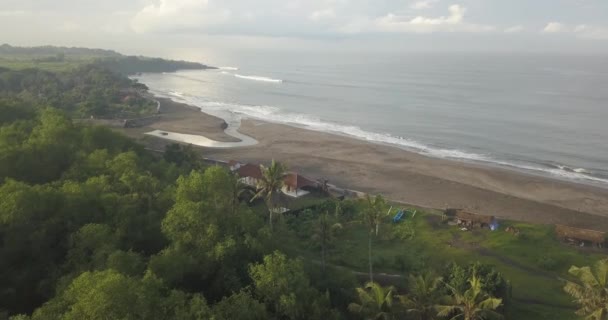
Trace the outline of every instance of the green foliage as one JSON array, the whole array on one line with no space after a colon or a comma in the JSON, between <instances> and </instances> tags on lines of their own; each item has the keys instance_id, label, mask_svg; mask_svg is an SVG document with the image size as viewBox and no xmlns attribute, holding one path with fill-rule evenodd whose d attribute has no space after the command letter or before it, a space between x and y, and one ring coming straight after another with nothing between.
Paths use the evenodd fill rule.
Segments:
<instances>
[{"instance_id":1,"label":"green foliage","mask_svg":"<svg viewBox=\"0 0 608 320\"><path fill-rule=\"evenodd\" d=\"M257 192L254 196L251 201L258 199L264 199L269 211L269 224L271 231L273 227L273 218L277 209L277 202L275 198L280 195L280 191L284 184L284 179L286 175L286 166L279 162L272 161L271 165L268 167L261 165L260 168L262 175L257 187Z\"/></svg>"},{"instance_id":2,"label":"green foliage","mask_svg":"<svg viewBox=\"0 0 608 320\"><path fill-rule=\"evenodd\" d=\"M409 221L405 221L398 224L392 228L392 237L398 239L403 240L407 240L411 239L415 237L415 226Z\"/></svg>"},{"instance_id":3,"label":"green foliage","mask_svg":"<svg viewBox=\"0 0 608 320\"><path fill-rule=\"evenodd\" d=\"M446 304L437 306L437 315L441 317L449 317L452 319L475 320L494 319L503 319L504 317L499 313L495 311L502 303L502 299L495 298L482 288L482 284L479 278L474 273L468 281L468 289L464 290L447 285L451 295L446 297Z\"/></svg>"},{"instance_id":4,"label":"green foliage","mask_svg":"<svg viewBox=\"0 0 608 320\"><path fill-rule=\"evenodd\" d=\"M247 291L241 291L221 300L221 301L214 305L213 309L214 319L217 320L230 320L234 319L251 320L264 320L269 318L269 316L264 305L253 297L251 293Z\"/></svg>"},{"instance_id":5,"label":"green foliage","mask_svg":"<svg viewBox=\"0 0 608 320\"><path fill-rule=\"evenodd\" d=\"M348 310L366 320L389 320L395 318L394 301L396 291L394 286L384 287L374 282L368 282L364 288L357 288L356 290L358 297L358 303L352 303L348 306Z\"/></svg>"},{"instance_id":6,"label":"green foliage","mask_svg":"<svg viewBox=\"0 0 608 320\"><path fill-rule=\"evenodd\" d=\"M199 63L182 61L166 60L158 58L150 58L131 56L121 56L119 57L110 57L97 59L95 62L96 65L118 73L127 74L131 74L147 72L173 72L182 69L209 69L210 67Z\"/></svg>"},{"instance_id":7,"label":"green foliage","mask_svg":"<svg viewBox=\"0 0 608 320\"><path fill-rule=\"evenodd\" d=\"M258 298L266 304L268 310L275 314L279 317L285 319L330 319L337 318L335 312L330 309L329 303L329 299L310 286L309 279L305 274L302 262L298 260L289 259L278 251L264 257L263 263L257 264L252 264L248 270L253 281L254 292Z\"/></svg>"},{"instance_id":8,"label":"green foliage","mask_svg":"<svg viewBox=\"0 0 608 320\"><path fill-rule=\"evenodd\" d=\"M61 110L68 114L80 117L134 117L140 114L148 114L156 111L156 103L146 98L141 94L147 90L130 79L102 67L89 64L75 67L63 72L44 71L39 69L28 69L20 70L0 69L0 95L11 98L17 105L27 104L31 108L53 107ZM4 106L6 102L0 101L0 116L15 108L15 103ZM13 117L18 119L30 115L25 107L23 112L16 113Z\"/></svg>"},{"instance_id":9,"label":"green foliage","mask_svg":"<svg viewBox=\"0 0 608 320\"><path fill-rule=\"evenodd\" d=\"M464 267L452 262L446 269L444 274L444 278L448 286L460 292L464 292L469 289L471 284L470 280L474 275L479 284L481 289L491 295L502 299L505 304L508 303L511 297L511 286L501 273L496 270L493 266L476 262Z\"/></svg>"},{"instance_id":10,"label":"green foliage","mask_svg":"<svg viewBox=\"0 0 608 320\"><path fill-rule=\"evenodd\" d=\"M210 313L205 301L201 296L195 295L191 296L174 290L166 296L168 290L151 274L146 275L143 279L129 277L112 270L96 272L85 272L72 281L70 285L33 314L32 319L122 319L206 319Z\"/></svg>"},{"instance_id":11,"label":"green foliage","mask_svg":"<svg viewBox=\"0 0 608 320\"><path fill-rule=\"evenodd\" d=\"M580 267L572 266L569 271L571 275L577 278L578 282L567 281L564 289L574 300L579 307L576 314L590 320L603 320L608 319L608 259L599 260L593 267Z\"/></svg>"}]
</instances>

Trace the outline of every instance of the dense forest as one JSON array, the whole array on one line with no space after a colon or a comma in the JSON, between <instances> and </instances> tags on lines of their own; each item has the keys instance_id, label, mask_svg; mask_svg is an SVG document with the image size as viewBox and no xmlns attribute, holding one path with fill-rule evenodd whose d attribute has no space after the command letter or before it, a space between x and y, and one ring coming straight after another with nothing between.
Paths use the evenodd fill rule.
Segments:
<instances>
[{"instance_id":1,"label":"dense forest","mask_svg":"<svg viewBox=\"0 0 608 320\"><path fill-rule=\"evenodd\" d=\"M278 162L262 168L265 177L256 189L248 189L227 168L207 165L192 147L172 145L163 153L153 153L126 137L107 128L80 124L72 118L144 113L150 105L145 97L146 87L100 65L89 64L64 72L0 69L0 319L319 319L501 319L512 303L510 282L492 266L479 263L460 264L447 261L441 266L428 266L420 253L414 250L399 262L403 273L398 283L389 283L373 272L373 245L388 205L381 196L341 200L326 196L323 201L297 214L277 215L274 201L286 169ZM353 224L365 226L370 245L359 250L369 253L369 274L354 272L326 262L342 227ZM317 258L303 259L286 245L291 241L301 243L318 253ZM402 228L400 237L411 237L411 230ZM572 283L571 291L584 290Z\"/></svg>"},{"instance_id":2,"label":"dense forest","mask_svg":"<svg viewBox=\"0 0 608 320\"><path fill-rule=\"evenodd\" d=\"M214 68L197 62L178 61L155 58L151 58L139 56L126 56L111 50L80 48L73 48L49 46L35 47L15 47L5 44L0 46L0 66L8 66L21 69L33 68L44 69L53 68L53 70L62 68L69 69L75 65L94 65L116 73L127 75L146 72L172 72L183 69L193 69L198 70Z\"/></svg>"},{"instance_id":3,"label":"dense forest","mask_svg":"<svg viewBox=\"0 0 608 320\"><path fill-rule=\"evenodd\" d=\"M156 111L156 103L142 96L147 89L144 85L140 84L98 65L84 65L64 72L53 72L37 69L12 70L5 68L0 68L0 97L8 99L2 107L11 108L14 112L4 112L5 116L27 112L34 106L45 106L59 109L73 117L131 117Z\"/></svg>"}]
</instances>

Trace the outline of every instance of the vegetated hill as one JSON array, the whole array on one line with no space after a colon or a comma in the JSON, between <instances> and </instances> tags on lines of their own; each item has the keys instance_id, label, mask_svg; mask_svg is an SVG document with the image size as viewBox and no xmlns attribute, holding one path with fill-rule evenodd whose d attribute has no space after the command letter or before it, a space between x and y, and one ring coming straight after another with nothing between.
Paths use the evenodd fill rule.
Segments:
<instances>
[{"instance_id":1,"label":"vegetated hill","mask_svg":"<svg viewBox=\"0 0 608 320\"><path fill-rule=\"evenodd\" d=\"M153 58L130 56L121 56L119 57L115 57L98 59L95 64L116 72L124 74L132 74L144 72L172 72L184 69L195 70L216 69L200 63L194 62L168 60L157 58Z\"/></svg>"},{"instance_id":2,"label":"vegetated hill","mask_svg":"<svg viewBox=\"0 0 608 320\"><path fill-rule=\"evenodd\" d=\"M102 49L94 49L75 47L42 46L34 47L18 47L5 44L0 45L0 56L8 58L34 59L36 58L55 57L62 56L66 58L76 58L80 59L110 57L119 57L123 55L115 51Z\"/></svg>"},{"instance_id":3,"label":"vegetated hill","mask_svg":"<svg viewBox=\"0 0 608 320\"><path fill-rule=\"evenodd\" d=\"M0 65L8 67L12 69L19 69L36 68L54 71L67 70L77 64L92 63L97 65L122 74L133 74L143 72L172 72L183 69L188 69L201 70L214 68L197 62L192 62L169 60L158 58L152 58L140 56L126 56L111 50L68 47L43 46L39 47L16 47L4 44L0 46Z\"/></svg>"}]
</instances>

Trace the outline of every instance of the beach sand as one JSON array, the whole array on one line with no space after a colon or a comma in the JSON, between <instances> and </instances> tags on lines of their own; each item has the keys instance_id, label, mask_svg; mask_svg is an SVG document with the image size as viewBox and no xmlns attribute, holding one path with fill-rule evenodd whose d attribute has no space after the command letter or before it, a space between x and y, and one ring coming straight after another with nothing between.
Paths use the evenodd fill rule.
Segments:
<instances>
[{"instance_id":1,"label":"beach sand","mask_svg":"<svg viewBox=\"0 0 608 320\"><path fill-rule=\"evenodd\" d=\"M244 120L239 131L258 140L259 145L230 149L217 149L201 148L204 157L223 160L235 160L264 163L273 159L286 163L290 169L314 178L327 178L331 183L344 188L383 195L392 200L430 208L461 208L506 219L547 224L561 224L604 231L608 230L608 189L543 177L495 167L428 157L394 147L371 143L347 137L254 120ZM154 124L153 128L181 133L200 134L218 141L232 141L220 139L234 139L224 134L221 128L222 120L188 108L185 105L163 100L162 111L173 115ZM142 140L156 148L161 148L169 142L153 137L147 137ZM131 134L141 135L146 128L125 130ZM181 109L187 109L199 114L195 116Z\"/></svg>"}]
</instances>

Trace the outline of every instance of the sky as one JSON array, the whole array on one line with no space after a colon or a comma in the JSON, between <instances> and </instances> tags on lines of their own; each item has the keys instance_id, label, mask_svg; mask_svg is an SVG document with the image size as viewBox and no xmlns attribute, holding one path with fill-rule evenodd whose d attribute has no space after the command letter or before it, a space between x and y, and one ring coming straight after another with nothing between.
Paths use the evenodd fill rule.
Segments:
<instances>
[{"instance_id":1,"label":"sky","mask_svg":"<svg viewBox=\"0 0 608 320\"><path fill-rule=\"evenodd\" d=\"M29 46L45 44L109 48L130 54L140 54L184 58L190 58L194 55L216 55L242 50L355 51L413 51L418 52L453 51L526 52L563 52L608 53L608 0L256 0L0 0L0 42Z\"/></svg>"}]
</instances>

